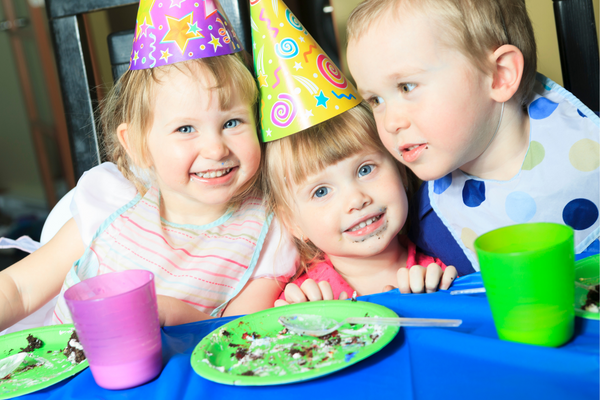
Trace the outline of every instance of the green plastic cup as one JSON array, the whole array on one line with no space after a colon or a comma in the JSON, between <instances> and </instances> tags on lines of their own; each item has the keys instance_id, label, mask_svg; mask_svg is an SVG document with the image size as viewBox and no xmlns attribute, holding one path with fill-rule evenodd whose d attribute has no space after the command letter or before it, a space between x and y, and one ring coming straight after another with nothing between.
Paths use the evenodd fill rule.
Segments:
<instances>
[{"instance_id":1,"label":"green plastic cup","mask_svg":"<svg viewBox=\"0 0 600 400\"><path fill-rule=\"evenodd\" d=\"M481 274L499 338L505 340L543 346L556 347L566 343L573 336L574 322L574 246L573 229L565 225L550 223L530 223L510 226L494 230L476 238L474 245L479 259Z\"/></svg>"}]
</instances>

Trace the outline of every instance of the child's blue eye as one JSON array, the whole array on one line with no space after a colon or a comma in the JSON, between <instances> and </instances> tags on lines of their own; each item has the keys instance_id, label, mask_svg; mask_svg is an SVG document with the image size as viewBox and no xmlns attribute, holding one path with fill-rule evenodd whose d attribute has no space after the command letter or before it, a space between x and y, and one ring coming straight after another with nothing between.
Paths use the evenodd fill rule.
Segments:
<instances>
[{"instance_id":1,"label":"child's blue eye","mask_svg":"<svg viewBox=\"0 0 600 400\"><path fill-rule=\"evenodd\" d=\"M195 130L192 126L188 125L187 126L183 126L178 128L177 131L181 132L182 133L186 133L186 134L194 132Z\"/></svg>"},{"instance_id":2,"label":"child's blue eye","mask_svg":"<svg viewBox=\"0 0 600 400\"><path fill-rule=\"evenodd\" d=\"M320 187L315 191L314 196L320 198L325 196L329 193L329 189L325 187Z\"/></svg>"},{"instance_id":3,"label":"child's blue eye","mask_svg":"<svg viewBox=\"0 0 600 400\"><path fill-rule=\"evenodd\" d=\"M224 129L231 129L237 127L240 123L241 122L237 119L231 119L224 124Z\"/></svg>"},{"instance_id":4,"label":"child's blue eye","mask_svg":"<svg viewBox=\"0 0 600 400\"><path fill-rule=\"evenodd\" d=\"M413 83L401 83L399 86L400 90L404 93L408 93L412 91L417 85Z\"/></svg>"},{"instance_id":5,"label":"child's blue eye","mask_svg":"<svg viewBox=\"0 0 600 400\"><path fill-rule=\"evenodd\" d=\"M373 169L373 165L363 165L365 166L361 166L358 172L359 177L362 177L371 173Z\"/></svg>"},{"instance_id":6,"label":"child's blue eye","mask_svg":"<svg viewBox=\"0 0 600 400\"><path fill-rule=\"evenodd\" d=\"M191 133L196 131L193 126L189 125L184 125L186 126L182 126L178 128L177 127L177 131L183 133Z\"/></svg>"}]
</instances>

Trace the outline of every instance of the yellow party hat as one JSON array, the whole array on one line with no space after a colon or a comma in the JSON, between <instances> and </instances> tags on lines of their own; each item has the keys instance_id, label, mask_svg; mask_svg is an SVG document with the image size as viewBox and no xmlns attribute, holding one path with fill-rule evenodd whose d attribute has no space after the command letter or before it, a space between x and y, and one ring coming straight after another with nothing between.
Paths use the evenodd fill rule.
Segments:
<instances>
[{"instance_id":1,"label":"yellow party hat","mask_svg":"<svg viewBox=\"0 0 600 400\"><path fill-rule=\"evenodd\" d=\"M260 122L263 142L267 142L283 138L325 121L348 110L360 103L361 98L355 89L281 0L250 0L251 10L251 24L255 71L261 95L260 106Z\"/></svg>"}]
</instances>

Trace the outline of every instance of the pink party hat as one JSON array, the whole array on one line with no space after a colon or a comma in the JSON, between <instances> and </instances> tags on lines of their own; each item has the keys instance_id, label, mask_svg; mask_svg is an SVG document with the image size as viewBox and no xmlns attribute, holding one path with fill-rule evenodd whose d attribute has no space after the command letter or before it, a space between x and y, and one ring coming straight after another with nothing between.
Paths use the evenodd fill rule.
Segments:
<instances>
[{"instance_id":1,"label":"pink party hat","mask_svg":"<svg viewBox=\"0 0 600 400\"><path fill-rule=\"evenodd\" d=\"M288 136L325 121L348 110L360 103L361 98L355 89L281 0L250 0L251 10L251 23L255 71L261 95L260 108L260 118L263 141L267 142Z\"/></svg>"},{"instance_id":2,"label":"pink party hat","mask_svg":"<svg viewBox=\"0 0 600 400\"><path fill-rule=\"evenodd\" d=\"M232 54L240 51L242 47L236 35L225 16L217 5L215 0L141 0L138 11L135 34L130 62L130 69L135 70L156 67L193 59Z\"/></svg>"}]
</instances>

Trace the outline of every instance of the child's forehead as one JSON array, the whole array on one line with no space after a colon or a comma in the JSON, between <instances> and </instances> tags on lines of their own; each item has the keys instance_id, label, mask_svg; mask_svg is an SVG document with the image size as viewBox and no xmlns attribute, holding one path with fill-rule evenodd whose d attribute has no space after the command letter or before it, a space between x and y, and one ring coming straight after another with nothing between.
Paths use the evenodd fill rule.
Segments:
<instances>
[{"instance_id":1,"label":"child's forehead","mask_svg":"<svg viewBox=\"0 0 600 400\"><path fill-rule=\"evenodd\" d=\"M391 155L385 151L379 149L366 147L362 150L346 157L327 164L315 162L305 163L303 165L312 165L312 168L305 168L304 173L297 180L292 180L292 185L297 189L312 184L320 179L328 177L336 177L340 171L349 172L354 172L358 165L366 161L370 160L375 162L387 159L392 159Z\"/></svg>"}]
</instances>

